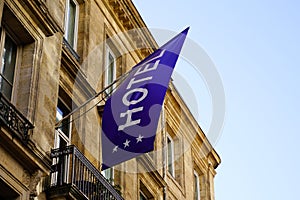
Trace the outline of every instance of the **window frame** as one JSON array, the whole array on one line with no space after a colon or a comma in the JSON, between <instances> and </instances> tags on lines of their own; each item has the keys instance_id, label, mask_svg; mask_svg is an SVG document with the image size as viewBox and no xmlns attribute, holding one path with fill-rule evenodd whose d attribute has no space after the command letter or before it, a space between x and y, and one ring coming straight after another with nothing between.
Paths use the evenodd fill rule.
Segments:
<instances>
[{"instance_id":1,"label":"window frame","mask_svg":"<svg viewBox=\"0 0 300 200\"><path fill-rule=\"evenodd\" d=\"M69 45L76 51L77 49L78 37L78 33L79 15L79 4L77 0L66 0L65 15L65 31L64 36ZM75 5L75 12L74 32L73 45L71 45L71 43L68 37L69 31L69 25L70 21L69 14L70 2L72 1Z\"/></svg>"},{"instance_id":2,"label":"window frame","mask_svg":"<svg viewBox=\"0 0 300 200\"><path fill-rule=\"evenodd\" d=\"M60 142L62 138L66 144L66 146L69 146L71 143L71 130L72 126L70 122L68 125L68 132L69 136L68 136L60 129L59 128L55 130L54 141L54 149L63 148L59 145L61 144ZM67 182L69 178L69 171L68 171L70 164L70 159L69 155L66 155L65 163L64 164L65 167L64 172L66 173L62 174L64 183L68 183ZM56 110L56 117L57 119L57 115L59 106L61 106L68 110L67 115L69 111L70 113L70 108L64 102L61 98L59 98L57 103ZM51 178L51 184L53 185L57 184L58 176L61 175L57 173L59 172L54 172L56 173L52 173ZM52 161L52 165L59 163L59 158L54 158ZM70 115L70 119L68 122L72 121L72 119ZM60 116L63 118L64 116L65 115ZM59 117L58 120L60 120Z\"/></svg>"},{"instance_id":3,"label":"window frame","mask_svg":"<svg viewBox=\"0 0 300 200\"><path fill-rule=\"evenodd\" d=\"M140 190L139 193L139 200L141 200L141 196L144 200L147 200L148 199L146 195L144 194L142 190Z\"/></svg>"},{"instance_id":4,"label":"window frame","mask_svg":"<svg viewBox=\"0 0 300 200\"><path fill-rule=\"evenodd\" d=\"M60 138L61 138L65 141L67 146L71 144L71 135L72 123L69 123L68 126L68 135L58 128L55 132L54 147L55 148L61 148L60 143ZM64 101L63 101L60 99L59 99L57 104L56 111L56 118L57 116L59 106L62 106L65 107L70 113L71 111ZM70 116L69 122L72 121L72 116ZM65 115L62 115L62 119L64 116Z\"/></svg>"},{"instance_id":5,"label":"window frame","mask_svg":"<svg viewBox=\"0 0 300 200\"><path fill-rule=\"evenodd\" d=\"M20 57L19 59L21 49L20 46L9 33L5 28L3 25L0 29L0 73L1 78L3 78L5 82L8 82L10 86L11 84L10 98L6 97L2 91L2 89L0 89L0 93L1 91L4 97L5 96L9 101L14 102L15 100L15 91L14 93L16 86L17 72L20 60ZM11 83L9 82L5 76L3 76L2 71L2 63L4 52L6 37L9 37L10 39L14 44L16 48L15 62L14 64L13 75L13 79Z\"/></svg>"},{"instance_id":6,"label":"window frame","mask_svg":"<svg viewBox=\"0 0 300 200\"><path fill-rule=\"evenodd\" d=\"M114 168L112 167L101 171L101 173L106 179L107 180L113 185L114 185L114 176L115 176L114 172ZM106 173L109 169L110 171L111 176L109 177L106 176Z\"/></svg>"},{"instance_id":7,"label":"window frame","mask_svg":"<svg viewBox=\"0 0 300 200\"><path fill-rule=\"evenodd\" d=\"M199 200L201 199L200 194L201 196L200 183L200 178L198 173L194 170L194 188L195 186L194 191L194 200ZM196 195L197 193L197 197Z\"/></svg>"},{"instance_id":8,"label":"window frame","mask_svg":"<svg viewBox=\"0 0 300 200\"><path fill-rule=\"evenodd\" d=\"M167 141L166 139L167 145L167 170L172 177L175 178L175 164L174 157L175 155L174 142L173 138L168 134L167 135ZM170 140L171 150L171 156L169 156L169 142ZM170 163L169 157L171 157L171 161ZM170 165L173 168L171 169L170 170Z\"/></svg>"},{"instance_id":9,"label":"window frame","mask_svg":"<svg viewBox=\"0 0 300 200\"><path fill-rule=\"evenodd\" d=\"M116 74L117 68L116 70L117 63L117 59L114 52L113 51L108 44L106 44L105 61L105 69L104 84L104 88L111 84L112 82L116 80ZM112 66L113 75L112 73L113 78L111 82L108 82L109 72L110 71L109 69L110 65L109 60L110 60L109 58L110 54L113 58L113 68ZM113 85L111 88L109 88L106 90L109 95L112 91L113 91L114 87Z\"/></svg>"},{"instance_id":10,"label":"window frame","mask_svg":"<svg viewBox=\"0 0 300 200\"><path fill-rule=\"evenodd\" d=\"M141 199L141 194L145 200L149 200L152 199L150 200L154 199L153 192L154 191L150 191L150 188L152 188L147 186L149 185L143 184L147 182L148 181L144 179L143 181L141 180L139 180L139 184L137 189L138 193L137 198L139 200Z\"/></svg>"}]
</instances>

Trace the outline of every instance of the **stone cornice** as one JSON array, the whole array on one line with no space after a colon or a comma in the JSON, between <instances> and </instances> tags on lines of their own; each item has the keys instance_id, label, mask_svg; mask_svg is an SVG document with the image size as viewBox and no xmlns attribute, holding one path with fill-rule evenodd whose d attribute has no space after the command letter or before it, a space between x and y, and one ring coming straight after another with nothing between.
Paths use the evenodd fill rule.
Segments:
<instances>
[{"instance_id":1,"label":"stone cornice","mask_svg":"<svg viewBox=\"0 0 300 200\"><path fill-rule=\"evenodd\" d=\"M184 121L185 127L189 129L189 131L183 133L188 142L192 144L192 146L196 153L200 153L201 152L208 155L209 161L213 166L216 169L221 162L221 160L219 156L209 141L204 132L193 116L191 112L177 90L173 83L169 84L170 93L169 98L172 98L172 100L177 102L180 107L182 116L180 118L184 117L186 119L182 119ZM196 131L196 135L190 134L187 133L195 133ZM169 108L170 110L175 109L173 108Z\"/></svg>"},{"instance_id":2,"label":"stone cornice","mask_svg":"<svg viewBox=\"0 0 300 200\"><path fill-rule=\"evenodd\" d=\"M142 58L144 58L153 52L158 46L149 30L146 27L146 25L131 0L106 0L104 1L114 16L120 23L121 26L123 27L124 31L128 31L129 35L133 42L141 57Z\"/></svg>"}]
</instances>

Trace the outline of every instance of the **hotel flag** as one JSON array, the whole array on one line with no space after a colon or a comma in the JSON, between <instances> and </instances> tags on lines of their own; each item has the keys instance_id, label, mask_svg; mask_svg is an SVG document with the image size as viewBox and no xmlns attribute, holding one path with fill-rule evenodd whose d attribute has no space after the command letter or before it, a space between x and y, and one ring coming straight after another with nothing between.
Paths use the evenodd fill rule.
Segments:
<instances>
[{"instance_id":1,"label":"hotel flag","mask_svg":"<svg viewBox=\"0 0 300 200\"><path fill-rule=\"evenodd\" d=\"M102 118L102 170L106 169L150 151L154 150L154 143L158 122L164 99L172 73L189 29L187 28L153 53L135 66L133 68L125 79L118 87L114 93L106 101Z\"/></svg>"}]
</instances>

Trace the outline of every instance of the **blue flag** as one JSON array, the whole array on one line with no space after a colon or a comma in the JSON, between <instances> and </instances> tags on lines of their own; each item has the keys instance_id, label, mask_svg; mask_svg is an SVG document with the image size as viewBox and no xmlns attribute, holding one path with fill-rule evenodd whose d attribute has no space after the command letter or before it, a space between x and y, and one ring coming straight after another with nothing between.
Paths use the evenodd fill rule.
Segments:
<instances>
[{"instance_id":1,"label":"blue flag","mask_svg":"<svg viewBox=\"0 0 300 200\"><path fill-rule=\"evenodd\" d=\"M165 96L171 76L187 34L189 28L187 28L134 67L126 78L119 86L106 102L104 109L102 121L102 170L109 168L115 165L133 158L150 151L154 150L154 142L160 114Z\"/></svg>"}]
</instances>

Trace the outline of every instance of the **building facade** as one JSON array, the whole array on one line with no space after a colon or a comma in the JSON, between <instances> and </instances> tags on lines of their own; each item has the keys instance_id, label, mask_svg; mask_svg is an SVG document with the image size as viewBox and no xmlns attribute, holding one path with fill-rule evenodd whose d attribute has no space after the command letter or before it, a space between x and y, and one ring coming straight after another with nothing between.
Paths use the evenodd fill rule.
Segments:
<instances>
[{"instance_id":1,"label":"building facade","mask_svg":"<svg viewBox=\"0 0 300 200\"><path fill-rule=\"evenodd\" d=\"M175 88L171 82L167 92L158 127L154 152L148 153L107 170L101 172L101 117L106 98L117 86L118 82L111 87L107 87L136 64L156 49L157 45L131 0L0 0L0 57L0 140L0 199L39 199L119 199L132 200L136 199L171 200L193 199L198 200L214 200L214 178L220 159Z\"/></svg>"}]
</instances>

